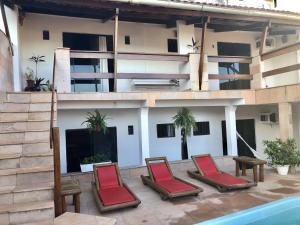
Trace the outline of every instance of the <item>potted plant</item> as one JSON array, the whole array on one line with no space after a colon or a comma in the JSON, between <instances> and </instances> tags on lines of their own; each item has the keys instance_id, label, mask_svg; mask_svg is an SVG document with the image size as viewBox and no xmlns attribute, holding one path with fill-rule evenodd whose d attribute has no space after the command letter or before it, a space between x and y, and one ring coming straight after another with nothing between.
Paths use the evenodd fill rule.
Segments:
<instances>
[{"instance_id":1,"label":"potted plant","mask_svg":"<svg viewBox=\"0 0 300 225\"><path fill-rule=\"evenodd\" d=\"M284 144L286 149L288 150L290 158L289 161L290 161L289 166L290 164L289 172L292 174L296 174L296 167L300 165L300 153L298 149L297 150L297 145L295 139L288 139Z\"/></svg>"},{"instance_id":2,"label":"potted plant","mask_svg":"<svg viewBox=\"0 0 300 225\"><path fill-rule=\"evenodd\" d=\"M106 115L102 115L98 110L95 110L94 113L88 112L87 114L86 121L85 121L81 124L86 124L87 128L91 131L89 132L101 132L106 133L107 129L107 121L108 119Z\"/></svg>"},{"instance_id":3,"label":"potted plant","mask_svg":"<svg viewBox=\"0 0 300 225\"><path fill-rule=\"evenodd\" d=\"M198 49L199 51L200 46L198 42L193 39L195 38L192 38L192 44L187 45L187 47L192 49L193 51L193 53L197 53Z\"/></svg>"},{"instance_id":4,"label":"potted plant","mask_svg":"<svg viewBox=\"0 0 300 225\"><path fill-rule=\"evenodd\" d=\"M181 151L182 159L188 159L188 154L187 137L191 136L191 135L193 128L196 128L195 123L195 119L193 115L190 110L186 108L182 108L173 118L174 123L176 127L181 129Z\"/></svg>"},{"instance_id":5,"label":"potted plant","mask_svg":"<svg viewBox=\"0 0 300 225\"><path fill-rule=\"evenodd\" d=\"M26 85L25 91L32 91L34 87L35 82L34 77L34 73L32 69L28 68L27 67L24 77L26 81L27 87Z\"/></svg>"},{"instance_id":6,"label":"potted plant","mask_svg":"<svg viewBox=\"0 0 300 225\"><path fill-rule=\"evenodd\" d=\"M94 154L96 155L84 158L80 164L81 170L81 172L89 172L93 171L93 164L105 163L109 163L112 161L110 161L108 156L104 154Z\"/></svg>"},{"instance_id":7,"label":"potted plant","mask_svg":"<svg viewBox=\"0 0 300 225\"><path fill-rule=\"evenodd\" d=\"M263 142L265 147L265 154L267 154L268 162L268 164L272 167L276 168L279 175L286 175L288 174L289 166L291 161L290 160L290 147L289 149L290 144L290 140L284 141L280 139L276 139L275 141L265 141Z\"/></svg>"}]
</instances>

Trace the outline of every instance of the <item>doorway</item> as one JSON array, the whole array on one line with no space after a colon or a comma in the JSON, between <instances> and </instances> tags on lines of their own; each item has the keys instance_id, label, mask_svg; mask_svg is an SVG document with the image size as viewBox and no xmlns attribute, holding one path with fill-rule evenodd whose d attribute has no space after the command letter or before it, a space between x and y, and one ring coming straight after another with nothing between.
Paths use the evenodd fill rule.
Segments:
<instances>
[{"instance_id":1,"label":"doorway","mask_svg":"<svg viewBox=\"0 0 300 225\"><path fill-rule=\"evenodd\" d=\"M218 55L221 56L251 56L251 44L239 43L217 42L218 48ZM223 62L218 64L219 68L219 73L220 75L225 74L250 74L250 68L248 63L223 63ZM220 80L220 89L222 90L243 89L250 89L250 80Z\"/></svg>"},{"instance_id":2,"label":"doorway","mask_svg":"<svg viewBox=\"0 0 300 225\"><path fill-rule=\"evenodd\" d=\"M236 123L237 132L239 133L248 144L251 148L256 149L256 145L255 124L255 120L253 119L247 119L243 120L237 120ZM239 139L237 139L237 143L238 153L239 156L245 156L254 157L253 153L249 149L244 142ZM226 122L222 120L222 129L223 149L223 156L228 155L226 129Z\"/></svg>"},{"instance_id":3,"label":"doorway","mask_svg":"<svg viewBox=\"0 0 300 225\"><path fill-rule=\"evenodd\" d=\"M66 130L66 143L67 165L67 173L74 172L79 172L81 171L80 167L80 163L87 157L95 156L100 154L109 160L113 162L118 162L117 153L117 127L109 127L105 134L101 133L95 133L97 134L92 133L87 129L74 129Z\"/></svg>"},{"instance_id":4,"label":"doorway","mask_svg":"<svg viewBox=\"0 0 300 225\"><path fill-rule=\"evenodd\" d=\"M112 35L99 35L93 34L71 33L63 32L63 47L66 47L72 50L93 51L100 51L102 52L113 51L113 39ZM71 58L71 72L80 73L114 73L114 64L113 59L91 59ZM101 92L106 90L109 91L113 91L114 79L108 79L108 83L103 79L92 79L88 78L72 79L71 83L72 91L75 92Z\"/></svg>"}]
</instances>

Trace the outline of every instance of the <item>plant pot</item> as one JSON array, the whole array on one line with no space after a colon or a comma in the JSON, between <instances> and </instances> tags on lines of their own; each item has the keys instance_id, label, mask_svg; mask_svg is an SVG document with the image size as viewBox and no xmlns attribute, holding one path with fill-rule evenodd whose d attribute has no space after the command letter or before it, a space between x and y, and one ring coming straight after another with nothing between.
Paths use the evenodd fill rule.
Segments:
<instances>
[{"instance_id":1,"label":"plant pot","mask_svg":"<svg viewBox=\"0 0 300 225\"><path fill-rule=\"evenodd\" d=\"M289 165L285 165L283 166L277 166L277 171L279 175L287 175L289 170Z\"/></svg>"},{"instance_id":2,"label":"plant pot","mask_svg":"<svg viewBox=\"0 0 300 225\"><path fill-rule=\"evenodd\" d=\"M93 164L80 164L81 170L81 172L89 172L93 171Z\"/></svg>"},{"instance_id":3,"label":"plant pot","mask_svg":"<svg viewBox=\"0 0 300 225\"><path fill-rule=\"evenodd\" d=\"M295 175L297 171L296 170L296 166L294 165L290 165L289 169L289 173L294 175L294 173Z\"/></svg>"},{"instance_id":4,"label":"plant pot","mask_svg":"<svg viewBox=\"0 0 300 225\"><path fill-rule=\"evenodd\" d=\"M35 81L33 80L26 80L27 85L25 89L25 91L34 91L34 89Z\"/></svg>"}]
</instances>

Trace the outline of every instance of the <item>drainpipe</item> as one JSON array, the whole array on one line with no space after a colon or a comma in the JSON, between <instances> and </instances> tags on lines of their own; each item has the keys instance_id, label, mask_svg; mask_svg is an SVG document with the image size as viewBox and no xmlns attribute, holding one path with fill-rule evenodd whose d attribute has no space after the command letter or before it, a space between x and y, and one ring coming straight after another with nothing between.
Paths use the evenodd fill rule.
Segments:
<instances>
[{"instance_id":1,"label":"drainpipe","mask_svg":"<svg viewBox=\"0 0 300 225\"><path fill-rule=\"evenodd\" d=\"M291 20L295 21L300 22L300 14L294 13L290 13L288 14L280 12L275 12L264 10L259 10L248 8L243 9L230 7L227 6L225 7L209 5L198 3L187 3L163 0L111 0L109 1L131 4L144 5L160 7L179 9L189 10L214 13L239 15L253 17L258 17L271 19L286 20Z\"/></svg>"}]
</instances>

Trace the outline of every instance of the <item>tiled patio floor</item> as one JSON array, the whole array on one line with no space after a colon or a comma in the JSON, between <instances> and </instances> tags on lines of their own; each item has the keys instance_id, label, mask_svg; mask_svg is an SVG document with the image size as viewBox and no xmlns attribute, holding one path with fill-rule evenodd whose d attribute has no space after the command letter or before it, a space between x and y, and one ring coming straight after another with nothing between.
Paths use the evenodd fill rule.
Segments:
<instances>
[{"instance_id":1,"label":"tiled patio floor","mask_svg":"<svg viewBox=\"0 0 300 225\"><path fill-rule=\"evenodd\" d=\"M128 184L141 200L142 204L137 208L127 209L110 213L101 214L103 216L117 218L117 225L185 225L194 224L208 219L218 217L233 212L248 208L288 196L300 194L300 174L284 176L280 176L271 170L266 170L265 178L265 182L259 183L257 187L242 191L238 191L226 193L220 193L215 189L205 184L189 178L186 173L181 172L177 172L176 175L202 187L205 190L197 197L187 197L172 201L162 201L159 195L148 187L143 185L139 177L129 178L123 180ZM80 176L81 185L83 192L81 195L81 212L93 215L101 215L98 210L92 194L90 182L92 178L91 174ZM72 206L69 206L68 210L73 211Z\"/></svg>"}]
</instances>

